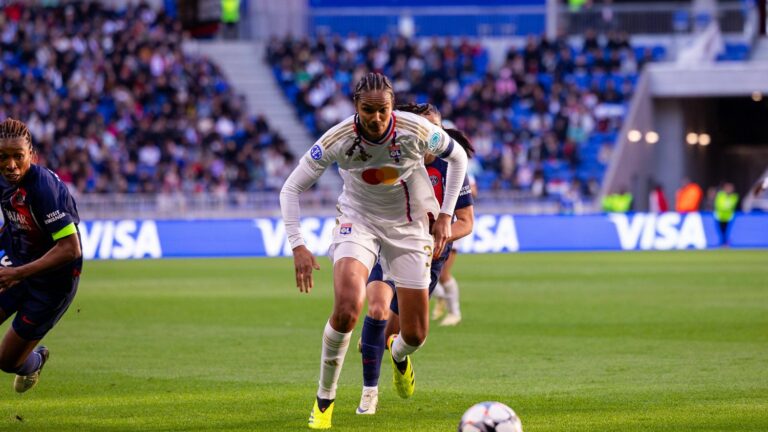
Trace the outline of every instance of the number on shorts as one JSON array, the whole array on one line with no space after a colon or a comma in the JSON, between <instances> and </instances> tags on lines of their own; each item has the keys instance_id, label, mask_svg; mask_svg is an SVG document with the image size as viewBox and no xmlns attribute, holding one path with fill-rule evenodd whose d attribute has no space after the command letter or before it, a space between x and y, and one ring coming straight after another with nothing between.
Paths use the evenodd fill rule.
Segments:
<instances>
[{"instance_id":1,"label":"number on shorts","mask_svg":"<svg viewBox=\"0 0 768 432\"><path fill-rule=\"evenodd\" d=\"M432 246L429 245L423 246L428 258L426 262L426 267L430 267L431 265L431 258L433 254L433 251Z\"/></svg>"}]
</instances>

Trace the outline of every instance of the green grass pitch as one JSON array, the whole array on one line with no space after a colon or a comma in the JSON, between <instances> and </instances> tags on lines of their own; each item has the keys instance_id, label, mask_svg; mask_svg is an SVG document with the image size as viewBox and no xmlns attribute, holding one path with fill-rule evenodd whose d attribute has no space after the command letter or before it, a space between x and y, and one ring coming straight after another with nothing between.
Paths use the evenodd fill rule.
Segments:
<instances>
[{"instance_id":1,"label":"green grass pitch","mask_svg":"<svg viewBox=\"0 0 768 432\"><path fill-rule=\"evenodd\" d=\"M360 356L352 347L347 355L334 414L334 431L454 431L462 412L477 401L499 400L516 409L526 432L563 431L768 431L768 252L727 250L723 251L684 252L522 254L459 256L455 273L461 285L464 322L456 328L432 327L426 346L414 356L418 388L413 398L402 402L393 391L389 363L383 364L379 412L373 417L354 415L361 388ZM44 341L53 352L37 387L23 396L13 393L10 374L0 389L0 431L305 431L318 380L321 333L331 308L330 263L321 257L322 270L316 274L317 285L310 296L297 293L290 259L242 259L87 262L79 293L69 312Z\"/></svg>"}]
</instances>

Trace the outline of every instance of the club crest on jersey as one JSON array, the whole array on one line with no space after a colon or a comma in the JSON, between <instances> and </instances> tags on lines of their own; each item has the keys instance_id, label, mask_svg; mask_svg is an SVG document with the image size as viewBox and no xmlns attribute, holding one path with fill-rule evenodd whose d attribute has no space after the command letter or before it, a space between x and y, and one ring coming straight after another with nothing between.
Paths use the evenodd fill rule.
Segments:
<instances>
[{"instance_id":1,"label":"club crest on jersey","mask_svg":"<svg viewBox=\"0 0 768 432\"><path fill-rule=\"evenodd\" d=\"M428 146L429 150L433 152L437 150L440 140L441 137L439 132L435 132L430 138L428 144Z\"/></svg>"},{"instance_id":2,"label":"club crest on jersey","mask_svg":"<svg viewBox=\"0 0 768 432\"><path fill-rule=\"evenodd\" d=\"M310 150L310 156L315 160L319 160L322 158L323 154L322 148L319 145L315 144Z\"/></svg>"},{"instance_id":3,"label":"club crest on jersey","mask_svg":"<svg viewBox=\"0 0 768 432\"><path fill-rule=\"evenodd\" d=\"M400 163L400 159L402 155L401 150L399 144L398 144L394 142L389 146L389 150L390 158L394 159L395 163Z\"/></svg>"},{"instance_id":4,"label":"club crest on jersey","mask_svg":"<svg viewBox=\"0 0 768 432\"><path fill-rule=\"evenodd\" d=\"M437 185L439 180L437 176L435 175L430 175L429 177L432 185L433 187Z\"/></svg>"},{"instance_id":5,"label":"club crest on jersey","mask_svg":"<svg viewBox=\"0 0 768 432\"><path fill-rule=\"evenodd\" d=\"M340 225L340 229L339 233L342 235L348 235L352 233L352 224L350 223L345 223Z\"/></svg>"}]
</instances>

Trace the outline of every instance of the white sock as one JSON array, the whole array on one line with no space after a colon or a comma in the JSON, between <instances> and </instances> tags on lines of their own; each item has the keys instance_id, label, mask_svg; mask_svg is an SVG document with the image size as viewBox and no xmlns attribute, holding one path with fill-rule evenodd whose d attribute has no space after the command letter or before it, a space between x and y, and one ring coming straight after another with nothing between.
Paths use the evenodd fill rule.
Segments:
<instances>
[{"instance_id":1,"label":"white sock","mask_svg":"<svg viewBox=\"0 0 768 432\"><path fill-rule=\"evenodd\" d=\"M378 386L373 386L369 387L367 386L363 386L363 392L364 392L368 390L375 390L377 394L378 392Z\"/></svg>"},{"instance_id":2,"label":"white sock","mask_svg":"<svg viewBox=\"0 0 768 432\"><path fill-rule=\"evenodd\" d=\"M345 333L340 333L332 328L329 321L326 325L324 330L321 357L321 363L319 384L317 396L322 399L335 399L338 381L351 336L353 332Z\"/></svg>"},{"instance_id":3,"label":"white sock","mask_svg":"<svg viewBox=\"0 0 768 432\"><path fill-rule=\"evenodd\" d=\"M448 309L449 313L460 316L461 315L459 301L459 287L456 278L452 277L443 284L448 302Z\"/></svg>"},{"instance_id":4,"label":"white sock","mask_svg":"<svg viewBox=\"0 0 768 432\"><path fill-rule=\"evenodd\" d=\"M419 349L421 345L419 346L412 346L406 343L403 338L401 334L399 334L392 344L391 348L392 356L397 362L401 362L405 360L407 356L413 353Z\"/></svg>"},{"instance_id":5,"label":"white sock","mask_svg":"<svg viewBox=\"0 0 768 432\"><path fill-rule=\"evenodd\" d=\"M446 298L446 294L445 290L443 286L440 282L438 282L435 287L431 296L437 299L442 299Z\"/></svg>"}]
</instances>

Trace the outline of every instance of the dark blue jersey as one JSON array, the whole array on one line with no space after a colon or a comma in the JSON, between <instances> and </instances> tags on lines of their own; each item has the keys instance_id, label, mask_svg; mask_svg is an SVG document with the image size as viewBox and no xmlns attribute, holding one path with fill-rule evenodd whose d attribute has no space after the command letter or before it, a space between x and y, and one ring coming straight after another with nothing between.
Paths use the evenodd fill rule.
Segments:
<instances>
[{"instance_id":1,"label":"dark blue jersey","mask_svg":"<svg viewBox=\"0 0 768 432\"><path fill-rule=\"evenodd\" d=\"M33 164L18 184L12 186L6 182L0 182L0 203L5 221L5 229L10 241L10 249L9 254L15 266L22 265L37 260L50 250L56 242L55 235L62 235L62 230L72 224L77 225L80 221L75 201L66 187L54 173L47 169ZM61 276L70 277L78 275L82 265L82 257L74 261L40 276L44 278Z\"/></svg>"},{"instance_id":2,"label":"dark blue jersey","mask_svg":"<svg viewBox=\"0 0 768 432\"><path fill-rule=\"evenodd\" d=\"M444 199L448 163L444 160L436 157L433 162L425 165L428 175L433 186L435 195L441 206ZM454 211L460 209L473 205L473 201L469 179L466 175L463 183ZM452 243L448 243L440 257L432 263L438 261L442 262L446 259L452 247Z\"/></svg>"}]
</instances>

